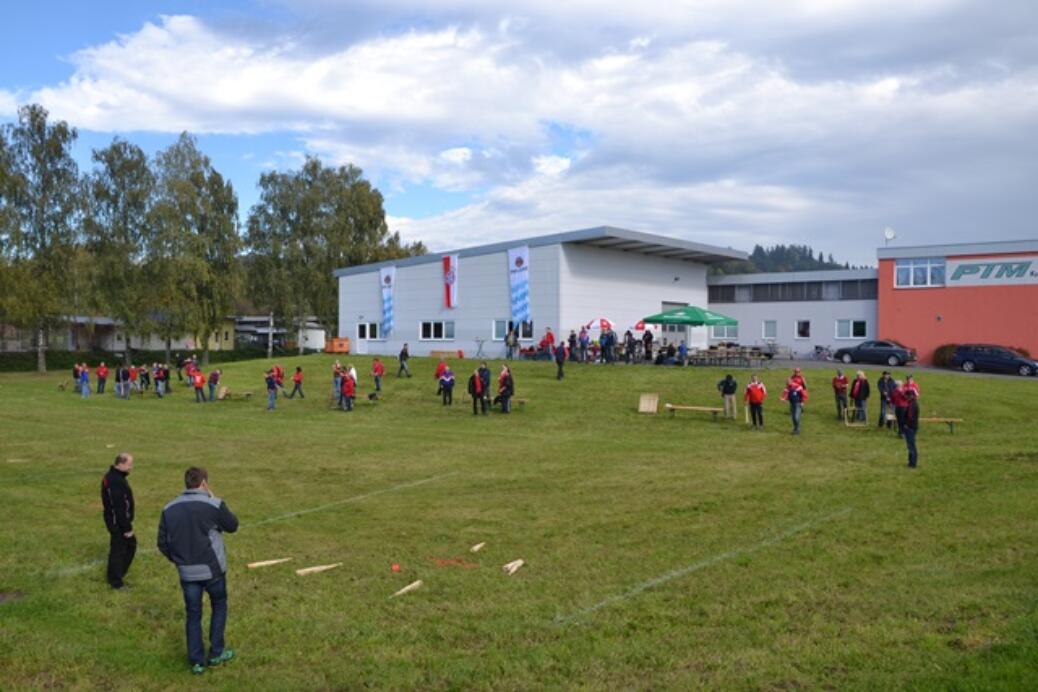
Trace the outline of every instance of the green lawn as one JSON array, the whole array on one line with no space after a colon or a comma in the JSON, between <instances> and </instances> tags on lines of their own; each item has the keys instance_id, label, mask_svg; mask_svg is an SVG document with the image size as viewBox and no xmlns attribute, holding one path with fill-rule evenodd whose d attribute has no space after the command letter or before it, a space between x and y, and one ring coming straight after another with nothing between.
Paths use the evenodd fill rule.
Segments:
<instances>
[{"instance_id":1,"label":"green lawn","mask_svg":"<svg viewBox=\"0 0 1038 692\"><path fill-rule=\"evenodd\" d=\"M704 414L644 416L635 412L638 392L660 392L662 401L715 405L721 370L571 365L562 384L549 363L519 363L514 373L525 410L473 419L463 387L474 363L459 363L455 406L446 410L435 397L430 360L413 359L414 379L397 380L391 359L383 402L368 403L370 358L351 358L362 375L358 409L349 414L328 410L328 357L282 360L289 373L300 363L308 374L306 401L279 401L276 413L265 413L261 361L225 365L225 380L235 391L254 391L253 400L196 405L185 388L166 400L81 399L56 387L65 376L0 375L0 615L0 688L174 688L188 684L229 689L447 688L1038 689L1038 435L1034 421L1038 382L919 372L923 413L966 418L953 436L942 424L920 432L920 469L907 470L903 443L887 431L847 429L835 420L826 370L806 371L811 394L802 435L794 438L778 395L787 370L766 370L768 433L754 434L740 421L714 423ZM206 465L213 488L239 516L243 528L229 538L230 644L240 659L195 681L187 673L181 596L174 569L153 548L159 511L179 491L186 466ZM141 551L128 576L129 592L111 592L103 578L107 541L100 514L99 479L119 450L132 451ZM297 578L294 568L336 562L339 569ZM292 556L292 563L249 571L245 562ZM425 587L394 600L389 594L418 578ZM500 566L519 557L528 563L510 578Z\"/></svg>"}]
</instances>

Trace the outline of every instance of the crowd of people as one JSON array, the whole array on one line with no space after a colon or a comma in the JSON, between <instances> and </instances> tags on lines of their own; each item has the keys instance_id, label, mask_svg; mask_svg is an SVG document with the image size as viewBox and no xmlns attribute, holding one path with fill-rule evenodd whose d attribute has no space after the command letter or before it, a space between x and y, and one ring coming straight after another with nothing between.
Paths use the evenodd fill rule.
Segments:
<instances>
[{"instance_id":1,"label":"crowd of people","mask_svg":"<svg viewBox=\"0 0 1038 692\"><path fill-rule=\"evenodd\" d=\"M154 362L150 365L125 364L109 366L102 360L94 370L95 384L91 385L91 368L86 362L74 364L72 371L73 390L83 398L88 398L93 394L102 395L106 394L108 379L113 379L115 397L128 400L134 393L141 397L153 389L155 396L160 399L172 393L170 364ZM222 373L220 369L212 369L208 376L203 373L194 355L185 359L178 357L177 377L180 382L184 382L194 390L196 403L215 401Z\"/></svg>"}]
</instances>

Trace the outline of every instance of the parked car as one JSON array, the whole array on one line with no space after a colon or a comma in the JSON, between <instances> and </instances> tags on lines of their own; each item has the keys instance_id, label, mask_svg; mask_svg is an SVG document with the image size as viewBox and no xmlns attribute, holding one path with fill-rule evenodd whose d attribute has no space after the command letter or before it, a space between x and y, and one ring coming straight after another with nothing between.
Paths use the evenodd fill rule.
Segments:
<instances>
[{"instance_id":1,"label":"parked car","mask_svg":"<svg viewBox=\"0 0 1038 692\"><path fill-rule=\"evenodd\" d=\"M965 344L957 347L949 360L949 365L967 372L980 371L1014 373L1024 376L1029 376L1038 373L1038 361L1005 347L985 344Z\"/></svg>"},{"instance_id":2,"label":"parked car","mask_svg":"<svg viewBox=\"0 0 1038 692\"><path fill-rule=\"evenodd\" d=\"M861 363L884 364L891 366L897 366L913 362L917 357L914 349L910 349L895 341L889 340L882 340L878 341L865 341L853 347L839 349L834 353L834 358L848 364L853 363Z\"/></svg>"}]
</instances>

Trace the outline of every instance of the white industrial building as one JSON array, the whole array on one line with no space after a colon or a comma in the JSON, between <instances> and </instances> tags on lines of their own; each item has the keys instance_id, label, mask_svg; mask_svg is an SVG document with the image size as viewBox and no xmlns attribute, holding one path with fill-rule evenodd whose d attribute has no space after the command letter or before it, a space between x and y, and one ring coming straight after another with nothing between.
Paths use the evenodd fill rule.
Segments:
<instances>
[{"instance_id":1,"label":"white industrial building","mask_svg":"<svg viewBox=\"0 0 1038 692\"><path fill-rule=\"evenodd\" d=\"M600 227L340 269L335 272L339 289L339 336L351 339L354 353L396 354L406 341L413 355L426 355L433 351L463 351L468 356L501 357L505 352L504 339L511 322L520 325L523 346L538 342L549 326L560 339L597 318L609 318L619 334L650 314L685 305L707 306L707 277L709 264L747 258L744 252L657 235L609 227ZM708 339L706 328L695 328L668 336L686 339L691 346L707 347ZM529 286L516 290L517 268L524 270Z\"/></svg>"},{"instance_id":2,"label":"white industrial building","mask_svg":"<svg viewBox=\"0 0 1038 692\"><path fill-rule=\"evenodd\" d=\"M836 349L878 338L877 307L877 269L857 269L730 275L709 277L709 308L739 321L737 326L711 328L710 343L734 342L744 345L772 345L795 354L808 355L818 347Z\"/></svg>"}]
</instances>

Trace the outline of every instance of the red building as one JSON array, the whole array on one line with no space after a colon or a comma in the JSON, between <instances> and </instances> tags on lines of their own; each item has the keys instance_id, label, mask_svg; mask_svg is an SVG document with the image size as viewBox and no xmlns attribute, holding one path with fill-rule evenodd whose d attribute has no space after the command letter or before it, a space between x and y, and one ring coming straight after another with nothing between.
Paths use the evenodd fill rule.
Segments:
<instances>
[{"instance_id":1,"label":"red building","mask_svg":"<svg viewBox=\"0 0 1038 692\"><path fill-rule=\"evenodd\" d=\"M987 343L1028 350L1032 356L1038 356L1038 240L909 247L883 248L878 251L878 337L899 341L916 349L921 362L931 362L934 351L940 345L954 343Z\"/></svg>"}]
</instances>

